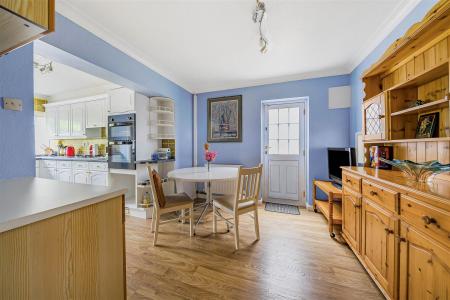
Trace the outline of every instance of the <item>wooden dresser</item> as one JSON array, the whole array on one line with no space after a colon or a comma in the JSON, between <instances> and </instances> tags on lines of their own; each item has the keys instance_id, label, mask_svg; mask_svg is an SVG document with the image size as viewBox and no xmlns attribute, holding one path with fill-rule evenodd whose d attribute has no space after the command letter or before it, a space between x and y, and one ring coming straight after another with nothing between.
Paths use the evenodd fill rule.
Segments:
<instances>
[{"instance_id":1,"label":"wooden dresser","mask_svg":"<svg viewBox=\"0 0 450 300\"><path fill-rule=\"evenodd\" d=\"M399 171L378 170L365 167L343 167L342 234L345 240L381 290L387 299L450 299L450 181L436 179L431 183L419 183L409 180Z\"/></svg>"}]
</instances>

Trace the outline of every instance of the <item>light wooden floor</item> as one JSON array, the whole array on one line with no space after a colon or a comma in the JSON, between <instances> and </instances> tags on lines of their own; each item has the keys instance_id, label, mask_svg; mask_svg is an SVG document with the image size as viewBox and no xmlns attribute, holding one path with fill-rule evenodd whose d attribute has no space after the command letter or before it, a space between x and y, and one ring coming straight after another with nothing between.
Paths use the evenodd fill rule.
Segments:
<instances>
[{"instance_id":1,"label":"light wooden floor","mask_svg":"<svg viewBox=\"0 0 450 300\"><path fill-rule=\"evenodd\" d=\"M260 212L261 238L260 242L254 242L253 220L244 215L240 228L241 235L240 244L241 250L235 252L232 233L212 235L212 221L201 224L197 231L197 236L190 238L188 234L189 226L178 223L161 224L158 240L159 246L153 247L149 220L127 217L126 222L126 246L128 299L365 299L383 299L383 297L350 250L330 238L325 221L321 215L302 210L300 216L267 212L261 207ZM223 222L219 222L218 230L223 232L227 229Z\"/></svg>"}]
</instances>

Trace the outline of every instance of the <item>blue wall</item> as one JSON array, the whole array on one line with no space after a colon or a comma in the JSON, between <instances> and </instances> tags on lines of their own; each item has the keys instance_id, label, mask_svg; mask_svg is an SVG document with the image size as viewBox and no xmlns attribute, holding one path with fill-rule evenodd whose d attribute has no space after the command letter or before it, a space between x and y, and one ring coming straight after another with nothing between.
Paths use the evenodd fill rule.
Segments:
<instances>
[{"instance_id":1,"label":"blue wall","mask_svg":"<svg viewBox=\"0 0 450 300\"><path fill-rule=\"evenodd\" d=\"M362 122L362 115L361 111L362 101L364 95L363 86L361 79L362 73L374 63L375 63L392 43L398 38L404 35L411 25L421 20L432 7L434 5L439 1L437 0L423 0L375 49L352 71L351 75L352 97L352 104L350 116L350 142L353 147L355 144L355 133L361 130Z\"/></svg>"},{"instance_id":2,"label":"blue wall","mask_svg":"<svg viewBox=\"0 0 450 300\"><path fill-rule=\"evenodd\" d=\"M33 49L32 45L27 45L0 58L0 98L5 97L17 98L23 100L23 111L19 112L6 110L0 107L0 179L29 176L34 176L35 171L34 154L34 125L33 112L34 108L33 99Z\"/></svg>"},{"instance_id":3,"label":"blue wall","mask_svg":"<svg viewBox=\"0 0 450 300\"><path fill-rule=\"evenodd\" d=\"M309 175L310 181L315 178L327 179L327 147L344 147L349 145L349 109L342 109L328 110L328 89L332 87L350 85L350 79L348 75L335 76L296 81L252 87L198 94L198 164L204 164L202 147L207 140L207 98L218 97L232 95L243 95L243 136L242 143L211 143L211 148L218 151L218 156L216 160L218 163L241 164L248 166L254 166L260 162L261 140L261 100L267 100L308 96L309 100L310 127L309 134L309 148L310 166Z\"/></svg>"},{"instance_id":4,"label":"blue wall","mask_svg":"<svg viewBox=\"0 0 450 300\"><path fill-rule=\"evenodd\" d=\"M177 167L192 166L193 154L193 117L192 94L176 84L150 69L141 63L122 52L62 15L56 14L56 31L41 40L45 43L37 42L37 51L50 51L59 56L62 62L112 82L132 89L149 96L165 96L174 99L176 103L176 140ZM50 48L44 44L51 45Z\"/></svg>"}]
</instances>

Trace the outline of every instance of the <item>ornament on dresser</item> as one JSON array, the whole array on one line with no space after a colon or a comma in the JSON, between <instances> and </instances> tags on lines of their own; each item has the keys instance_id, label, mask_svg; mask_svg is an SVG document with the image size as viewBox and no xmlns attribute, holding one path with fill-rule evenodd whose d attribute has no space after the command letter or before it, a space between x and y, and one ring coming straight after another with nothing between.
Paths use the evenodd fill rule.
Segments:
<instances>
[{"instance_id":1,"label":"ornament on dresser","mask_svg":"<svg viewBox=\"0 0 450 300\"><path fill-rule=\"evenodd\" d=\"M433 112L435 113L430 113L419 115L418 124L417 123L416 134L416 138L431 138L436 136L439 132L439 112Z\"/></svg>"},{"instance_id":2,"label":"ornament on dresser","mask_svg":"<svg viewBox=\"0 0 450 300\"><path fill-rule=\"evenodd\" d=\"M391 165L386 163L381 160L381 158L386 159L388 160L393 158L393 147L391 146L370 146L369 151L370 167L378 169L392 169Z\"/></svg>"},{"instance_id":3,"label":"ornament on dresser","mask_svg":"<svg viewBox=\"0 0 450 300\"><path fill-rule=\"evenodd\" d=\"M437 160L421 163L417 163L407 160L399 160L395 159L391 161L386 159L380 158L380 160L397 168L404 173L410 178L418 182L426 182L430 179L432 175L436 175L442 173L450 172L450 164L441 164Z\"/></svg>"}]
</instances>

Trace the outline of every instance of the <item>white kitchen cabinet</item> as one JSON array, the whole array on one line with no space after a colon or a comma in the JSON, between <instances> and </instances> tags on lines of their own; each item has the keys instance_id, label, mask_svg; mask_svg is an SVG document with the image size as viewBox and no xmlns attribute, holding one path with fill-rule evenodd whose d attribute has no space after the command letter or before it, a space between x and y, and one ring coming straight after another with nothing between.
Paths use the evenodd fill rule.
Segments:
<instances>
[{"instance_id":1,"label":"white kitchen cabinet","mask_svg":"<svg viewBox=\"0 0 450 300\"><path fill-rule=\"evenodd\" d=\"M86 126L85 121L85 103L77 103L71 105L70 110L71 116L70 120L71 126L70 135L73 137L84 137L86 133L85 130Z\"/></svg>"},{"instance_id":2,"label":"white kitchen cabinet","mask_svg":"<svg viewBox=\"0 0 450 300\"><path fill-rule=\"evenodd\" d=\"M56 180L57 178L56 168L48 168L44 166L41 164L39 171L39 177L42 178L51 179Z\"/></svg>"},{"instance_id":3,"label":"white kitchen cabinet","mask_svg":"<svg viewBox=\"0 0 450 300\"><path fill-rule=\"evenodd\" d=\"M62 170L57 169L57 180L59 181L71 183L73 182L72 177L72 169L60 169Z\"/></svg>"},{"instance_id":4,"label":"white kitchen cabinet","mask_svg":"<svg viewBox=\"0 0 450 300\"><path fill-rule=\"evenodd\" d=\"M90 176L89 171L83 170L73 170L73 182L76 183L85 184L89 184L90 182Z\"/></svg>"},{"instance_id":5,"label":"white kitchen cabinet","mask_svg":"<svg viewBox=\"0 0 450 300\"><path fill-rule=\"evenodd\" d=\"M135 111L135 92L131 90L124 88L117 88L119 89L114 89L109 92L109 96L108 113L110 114L127 113Z\"/></svg>"},{"instance_id":6,"label":"white kitchen cabinet","mask_svg":"<svg viewBox=\"0 0 450 300\"><path fill-rule=\"evenodd\" d=\"M90 171L90 184L94 185L107 186L108 184L108 172Z\"/></svg>"},{"instance_id":7,"label":"white kitchen cabinet","mask_svg":"<svg viewBox=\"0 0 450 300\"><path fill-rule=\"evenodd\" d=\"M67 137L71 136L71 105L62 105L57 107L57 136L60 137Z\"/></svg>"},{"instance_id":8,"label":"white kitchen cabinet","mask_svg":"<svg viewBox=\"0 0 450 300\"><path fill-rule=\"evenodd\" d=\"M93 128L106 127L107 121L106 102L106 98L102 99L91 101L86 102L86 128Z\"/></svg>"},{"instance_id":9,"label":"white kitchen cabinet","mask_svg":"<svg viewBox=\"0 0 450 300\"><path fill-rule=\"evenodd\" d=\"M50 138L56 137L58 135L57 128L57 108L55 107L48 107L45 112L45 116L46 126L47 133Z\"/></svg>"}]
</instances>

